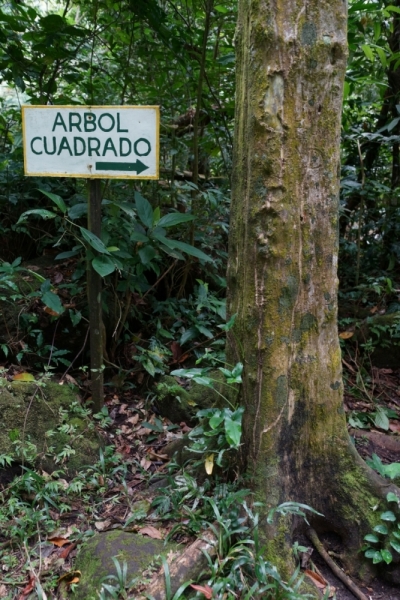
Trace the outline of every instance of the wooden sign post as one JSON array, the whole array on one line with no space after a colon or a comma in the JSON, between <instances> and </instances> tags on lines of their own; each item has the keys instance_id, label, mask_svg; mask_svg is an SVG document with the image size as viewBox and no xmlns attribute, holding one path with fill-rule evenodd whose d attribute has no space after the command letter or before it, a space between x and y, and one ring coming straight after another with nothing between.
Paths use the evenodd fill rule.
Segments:
<instances>
[{"instance_id":1,"label":"wooden sign post","mask_svg":"<svg viewBox=\"0 0 400 600\"><path fill-rule=\"evenodd\" d=\"M159 179L159 106L60 106L22 106L22 115L24 150L24 170L26 176L43 176L85 178L89 179L88 230L101 240L101 199L100 178L137 179ZM100 411L104 402L103 379L103 343L102 300L101 296L102 284L101 276L93 267L92 262L88 258L87 279L91 355L90 366L94 412Z\"/></svg>"}]
</instances>

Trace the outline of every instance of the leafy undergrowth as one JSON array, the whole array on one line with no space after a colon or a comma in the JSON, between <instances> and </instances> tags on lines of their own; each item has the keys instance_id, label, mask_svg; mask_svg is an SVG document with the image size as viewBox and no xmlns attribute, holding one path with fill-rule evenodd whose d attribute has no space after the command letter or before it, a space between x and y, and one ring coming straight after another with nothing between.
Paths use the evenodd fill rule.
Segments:
<instances>
[{"instance_id":1,"label":"leafy undergrowth","mask_svg":"<svg viewBox=\"0 0 400 600\"><path fill-rule=\"evenodd\" d=\"M184 470L174 463L166 449L169 444L189 433L199 448L198 434L185 422L174 424L158 415L149 398L144 398L132 389L109 388L104 409L93 419L106 442L96 464L83 470L72 479L65 476L62 461L57 472L47 473L26 465L11 463L3 455L0 476L0 560L2 567L0 598L23 600L37 598L65 598L80 581L79 565L76 558L79 545L98 532L119 529L163 540L170 539L187 546L216 521L224 524L221 550L214 562L210 560L208 577L183 590L175 598L186 597L189 588L199 598L305 598L298 590L296 580L284 583L275 567L263 559L257 536L258 524L257 508L248 504L250 496L245 483L207 476L205 471L210 469L210 461L205 446L198 455L202 476L189 467ZM389 369L371 369L369 374L347 359L345 404L350 430L359 451L382 475L392 478L400 476L396 464L400 462L400 372ZM124 577L123 565L116 563L116 573L122 576L105 582L102 598L134 598L146 593L145 579L151 576L151 571L131 583L129 575ZM219 436L223 434L223 414L209 415ZM239 443L234 431L230 429L232 447ZM290 506L279 509L303 512L303 507ZM6 376L15 377L15 369L10 369ZM234 422L234 413L229 413L228 423ZM297 545L297 554L306 548ZM328 574L324 573L326 579L332 583Z\"/></svg>"},{"instance_id":2,"label":"leafy undergrowth","mask_svg":"<svg viewBox=\"0 0 400 600\"><path fill-rule=\"evenodd\" d=\"M209 456L201 439L201 430L218 439L222 455L237 447L240 441L240 415L226 408L208 416L210 422L192 430L184 421L177 425L155 414L150 401L129 390L108 394L104 410L92 418L105 440L105 445L96 464L81 470L74 478L66 478L62 460L57 470L51 473L14 463L5 455L0 456L2 467L0 474L0 562L2 566L0 585L0 598L24 600L36 598L67 598L80 581L78 549L80 545L97 533L116 529L164 540L172 540L186 546L217 522L219 530L217 555L210 563L205 581L188 581L175 595L167 593L168 600L186 597L187 588L195 598L266 598L295 599L308 597L299 592L300 581L297 572L289 583L283 580L275 566L265 560L258 539L258 517L255 506L251 506L251 495L244 482L205 474L211 471ZM116 572L105 582L99 598L136 598L146 593L146 585L152 574L151 570L132 580L124 565L115 561ZM170 443L186 435L192 436L198 453L195 461L181 469L164 450ZM291 502L272 510L268 518L272 521L275 515L293 513L304 516L307 508ZM4 374L9 378L15 378L15 368ZM193 470L196 462L201 465L202 471Z\"/></svg>"},{"instance_id":3,"label":"leafy undergrowth","mask_svg":"<svg viewBox=\"0 0 400 600\"><path fill-rule=\"evenodd\" d=\"M95 416L97 425L107 442L96 464L83 470L75 478L67 480L61 463L59 469L51 474L14 464L1 470L1 497L0 518L1 526L0 559L3 569L0 586L0 597L25 599L37 590L32 597L38 597L38 590L55 598L58 586L79 582L73 571L80 568L74 562L78 545L96 532L116 528L139 532L144 530L144 535L165 538L172 526L166 522L158 523L158 519L147 518L147 511L135 505L153 477L166 473L167 456L162 452L163 446L170 440L180 436L188 429L185 425L174 427L165 419L157 418L143 400L130 391L117 395L109 395L103 412Z\"/></svg>"},{"instance_id":4,"label":"leafy undergrowth","mask_svg":"<svg viewBox=\"0 0 400 600\"><path fill-rule=\"evenodd\" d=\"M373 461L373 454L377 455L383 464L400 463L400 370L372 367L366 370L347 358L344 362L344 370L346 386L344 400L350 434L353 436L358 451L364 459ZM394 479L400 476L400 465L382 474ZM375 460L374 469L380 462Z\"/></svg>"}]
</instances>

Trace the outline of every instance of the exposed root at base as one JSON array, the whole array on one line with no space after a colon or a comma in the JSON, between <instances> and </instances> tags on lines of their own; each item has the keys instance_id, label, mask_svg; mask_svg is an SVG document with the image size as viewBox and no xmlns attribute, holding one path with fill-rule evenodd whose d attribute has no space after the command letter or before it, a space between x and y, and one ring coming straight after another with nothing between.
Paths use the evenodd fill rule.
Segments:
<instances>
[{"instance_id":1,"label":"exposed root at base","mask_svg":"<svg viewBox=\"0 0 400 600\"><path fill-rule=\"evenodd\" d=\"M367 596L359 589L356 585L336 564L329 555L321 543L315 530L311 528L307 528L306 533L307 536L313 544L317 551L320 555L325 561L328 565L332 571L356 597L360 600L368 600Z\"/></svg>"}]
</instances>

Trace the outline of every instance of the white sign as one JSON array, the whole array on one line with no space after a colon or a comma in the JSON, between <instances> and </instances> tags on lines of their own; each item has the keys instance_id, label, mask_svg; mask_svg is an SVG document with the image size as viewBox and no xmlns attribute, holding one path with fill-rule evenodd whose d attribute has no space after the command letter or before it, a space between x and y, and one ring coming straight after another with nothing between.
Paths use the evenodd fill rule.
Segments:
<instances>
[{"instance_id":1,"label":"white sign","mask_svg":"<svg viewBox=\"0 0 400 600\"><path fill-rule=\"evenodd\" d=\"M22 106L22 113L24 152L24 164L25 176L42 176L137 179L159 179L159 106L52 106Z\"/></svg>"}]
</instances>

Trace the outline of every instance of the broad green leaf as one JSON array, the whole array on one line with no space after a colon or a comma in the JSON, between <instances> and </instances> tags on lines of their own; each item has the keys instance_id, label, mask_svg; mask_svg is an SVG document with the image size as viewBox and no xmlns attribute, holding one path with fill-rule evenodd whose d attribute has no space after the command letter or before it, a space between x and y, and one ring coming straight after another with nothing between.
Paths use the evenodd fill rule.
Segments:
<instances>
[{"instance_id":1,"label":"broad green leaf","mask_svg":"<svg viewBox=\"0 0 400 600\"><path fill-rule=\"evenodd\" d=\"M400 120L400 117L397 117L391 121L387 127L387 131L389 132L391 131L396 127Z\"/></svg>"},{"instance_id":2,"label":"broad green leaf","mask_svg":"<svg viewBox=\"0 0 400 600\"><path fill-rule=\"evenodd\" d=\"M393 559L392 555L390 551L386 549L383 549L379 552L381 552L382 559L388 564L390 564L391 563Z\"/></svg>"},{"instance_id":3,"label":"broad green leaf","mask_svg":"<svg viewBox=\"0 0 400 600\"><path fill-rule=\"evenodd\" d=\"M193 381L199 384L199 385L203 385L208 387L212 386L212 379L204 376L193 377Z\"/></svg>"},{"instance_id":4,"label":"broad green leaf","mask_svg":"<svg viewBox=\"0 0 400 600\"><path fill-rule=\"evenodd\" d=\"M394 548L396 552L400 553L400 543L394 540L390 540L390 545Z\"/></svg>"},{"instance_id":5,"label":"broad green leaf","mask_svg":"<svg viewBox=\"0 0 400 600\"><path fill-rule=\"evenodd\" d=\"M36 215L41 217L44 219L52 219L58 216L54 213L45 209L30 209L32 210L25 211L19 218L17 225L23 221L30 215Z\"/></svg>"},{"instance_id":6,"label":"broad green leaf","mask_svg":"<svg viewBox=\"0 0 400 600\"><path fill-rule=\"evenodd\" d=\"M175 240L173 240L173 247L179 250L206 262L213 262L213 259L200 250L189 244Z\"/></svg>"},{"instance_id":7,"label":"broad green leaf","mask_svg":"<svg viewBox=\"0 0 400 600\"><path fill-rule=\"evenodd\" d=\"M232 372L225 368L221 367L219 367L219 371L223 373L225 376L226 377L230 377L232 376Z\"/></svg>"},{"instance_id":8,"label":"broad green leaf","mask_svg":"<svg viewBox=\"0 0 400 600\"><path fill-rule=\"evenodd\" d=\"M378 543L379 541L379 537L373 534L369 534L365 536L364 535L364 540L373 543Z\"/></svg>"},{"instance_id":9,"label":"broad green leaf","mask_svg":"<svg viewBox=\"0 0 400 600\"><path fill-rule=\"evenodd\" d=\"M182 223L191 221L195 219L194 215L187 214L183 214L178 212L179 213L171 213L164 216L158 221L157 225L160 227L170 227Z\"/></svg>"},{"instance_id":10,"label":"broad green leaf","mask_svg":"<svg viewBox=\"0 0 400 600\"><path fill-rule=\"evenodd\" d=\"M395 12L399 14L400 14L400 7L398 6L390 5L385 7L385 10L391 12Z\"/></svg>"},{"instance_id":11,"label":"broad green leaf","mask_svg":"<svg viewBox=\"0 0 400 600\"><path fill-rule=\"evenodd\" d=\"M388 529L386 525L382 524L377 524L379 525L375 526L373 530L380 534L387 535L388 533ZM364 539L366 539L365 537Z\"/></svg>"},{"instance_id":12,"label":"broad green leaf","mask_svg":"<svg viewBox=\"0 0 400 600\"><path fill-rule=\"evenodd\" d=\"M55 203L56 205L61 211L64 215L67 211L67 206L64 201L59 195L51 193L41 189L38 190L45 195Z\"/></svg>"},{"instance_id":13,"label":"broad green leaf","mask_svg":"<svg viewBox=\"0 0 400 600\"><path fill-rule=\"evenodd\" d=\"M70 309L69 310L69 314L71 321L74 326L77 326L81 320L82 319L82 315L80 311L74 311Z\"/></svg>"},{"instance_id":14,"label":"broad green leaf","mask_svg":"<svg viewBox=\"0 0 400 600\"><path fill-rule=\"evenodd\" d=\"M156 373L154 364L148 359L147 359L142 362L143 366L149 374L153 377L154 377Z\"/></svg>"},{"instance_id":15,"label":"broad green leaf","mask_svg":"<svg viewBox=\"0 0 400 600\"><path fill-rule=\"evenodd\" d=\"M381 551L377 551L373 554L372 558L373 560L373 564L378 564L382 562L383 560L383 558L381 554Z\"/></svg>"},{"instance_id":16,"label":"broad green leaf","mask_svg":"<svg viewBox=\"0 0 400 600\"><path fill-rule=\"evenodd\" d=\"M392 492L389 492L386 497L386 500L389 502L395 502L399 503L400 501L400 500L397 495Z\"/></svg>"},{"instance_id":17,"label":"broad green leaf","mask_svg":"<svg viewBox=\"0 0 400 600\"><path fill-rule=\"evenodd\" d=\"M197 368L194 368L190 369L177 369L171 372L171 375L180 377L184 377L191 378L195 376L203 374L206 371L203 369ZM207 409L205 410L209 410L211 409Z\"/></svg>"},{"instance_id":18,"label":"broad green leaf","mask_svg":"<svg viewBox=\"0 0 400 600\"><path fill-rule=\"evenodd\" d=\"M220 411L218 411L218 413L212 416L209 420L209 424L212 429L214 429L218 428L221 423L223 422L224 418L224 416L220 414Z\"/></svg>"},{"instance_id":19,"label":"broad green leaf","mask_svg":"<svg viewBox=\"0 0 400 600\"><path fill-rule=\"evenodd\" d=\"M157 225L151 232L152 237L153 237L157 239L163 239L163 237L165 237L166 232L165 228L162 227Z\"/></svg>"},{"instance_id":20,"label":"broad green leaf","mask_svg":"<svg viewBox=\"0 0 400 600\"><path fill-rule=\"evenodd\" d=\"M154 210L153 213L153 226L157 224L160 220L161 215L160 208L158 205Z\"/></svg>"},{"instance_id":21,"label":"broad green leaf","mask_svg":"<svg viewBox=\"0 0 400 600\"><path fill-rule=\"evenodd\" d=\"M365 45L361 45L361 47L365 55L368 59L369 60L373 62L374 60L374 53L372 48L368 45L364 44Z\"/></svg>"},{"instance_id":22,"label":"broad green leaf","mask_svg":"<svg viewBox=\"0 0 400 600\"><path fill-rule=\"evenodd\" d=\"M145 243L149 242L149 238L145 235L137 231L135 231L130 234L130 240L136 242L140 242Z\"/></svg>"},{"instance_id":23,"label":"broad green leaf","mask_svg":"<svg viewBox=\"0 0 400 600\"><path fill-rule=\"evenodd\" d=\"M237 314L236 312L229 320L226 324L222 325L218 325L219 328L225 331L229 331L233 326L235 322Z\"/></svg>"},{"instance_id":24,"label":"broad green leaf","mask_svg":"<svg viewBox=\"0 0 400 600\"><path fill-rule=\"evenodd\" d=\"M380 515L381 520L386 521L394 522L396 521L396 517L394 513L391 511L386 511Z\"/></svg>"},{"instance_id":25,"label":"broad green leaf","mask_svg":"<svg viewBox=\"0 0 400 600\"><path fill-rule=\"evenodd\" d=\"M62 314L65 310L58 296L51 291L49 290L44 293L41 297L42 302L51 310L58 314Z\"/></svg>"},{"instance_id":26,"label":"broad green leaf","mask_svg":"<svg viewBox=\"0 0 400 600\"><path fill-rule=\"evenodd\" d=\"M153 225L153 210L151 204L139 193L135 191L135 204L138 215L143 224L148 228L151 228Z\"/></svg>"},{"instance_id":27,"label":"broad green leaf","mask_svg":"<svg viewBox=\"0 0 400 600\"><path fill-rule=\"evenodd\" d=\"M176 249L174 250L165 246L166 245L161 244L159 247L160 249L168 255L175 259L184 260L184 256L179 252Z\"/></svg>"},{"instance_id":28,"label":"broad green leaf","mask_svg":"<svg viewBox=\"0 0 400 600\"><path fill-rule=\"evenodd\" d=\"M197 330L193 327L192 327L183 332L179 341L179 343L182 345L188 341L198 336L198 334Z\"/></svg>"},{"instance_id":29,"label":"broad green leaf","mask_svg":"<svg viewBox=\"0 0 400 600\"><path fill-rule=\"evenodd\" d=\"M213 338L214 336L213 332L212 332L207 328L203 326L196 323L195 327L196 327L198 331L204 335L209 338Z\"/></svg>"},{"instance_id":30,"label":"broad green leaf","mask_svg":"<svg viewBox=\"0 0 400 600\"><path fill-rule=\"evenodd\" d=\"M152 246L148 245L144 247L139 249L138 253L140 257L142 264L146 265L150 263L157 255L156 251Z\"/></svg>"},{"instance_id":31,"label":"broad green leaf","mask_svg":"<svg viewBox=\"0 0 400 600\"><path fill-rule=\"evenodd\" d=\"M115 263L108 256L102 255L103 256L98 256L93 259L92 262L93 269L103 277L105 277L115 271Z\"/></svg>"},{"instance_id":32,"label":"broad green leaf","mask_svg":"<svg viewBox=\"0 0 400 600\"><path fill-rule=\"evenodd\" d=\"M85 228L84 227L80 227L81 232L83 237L90 245L92 247L100 253L105 254L109 254L106 247L105 246L101 239L91 232Z\"/></svg>"},{"instance_id":33,"label":"broad green leaf","mask_svg":"<svg viewBox=\"0 0 400 600\"><path fill-rule=\"evenodd\" d=\"M381 5L377 2L373 2L369 3L364 0L355 3L351 3L349 7L349 14L360 11L365 12L374 12L378 10L381 10Z\"/></svg>"},{"instance_id":34,"label":"broad green leaf","mask_svg":"<svg viewBox=\"0 0 400 600\"><path fill-rule=\"evenodd\" d=\"M68 212L68 217L72 220L78 219L79 218L88 213L88 205L85 203L78 203L71 207Z\"/></svg>"},{"instance_id":35,"label":"broad green leaf","mask_svg":"<svg viewBox=\"0 0 400 600\"><path fill-rule=\"evenodd\" d=\"M213 262L213 260L200 250L191 245L175 240L168 238L162 238L162 236L158 236L158 239L167 246L174 249L176 248L181 251L198 258L206 262Z\"/></svg>"},{"instance_id":36,"label":"broad green leaf","mask_svg":"<svg viewBox=\"0 0 400 600\"><path fill-rule=\"evenodd\" d=\"M226 439L230 445L236 448L239 446L241 437L241 422L234 420L230 417L225 417L225 425Z\"/></svg>"},{"instance_id":37,"label":"broad green leaf","mask_svg":"<svg viewBox=\"0 0 400 600\"><path fill-rule=\"evenodd\" d=\"M234 367L232 371L232 377L237 377L241 375L243 371L243 364L239 362Z\"/></svg>"},{"instance_id":38,"label":"broad green leaf","mask_svg":"<svg viewBox=\"0 0 400 600\"><path fill-rule=\"evenodd\" d=\"M119 208L123 211L129 216L134 219L136 219L136 213L134 209L136 207L131 203L125 202L121 202L114 201L109 203L116 206Z\"/></svg>"},{"instance_id":39,"label":"broad green leaf","mask_svg":"<svg viewBox=\"0 0 400 600\"><path fill-rule=\"evenodd\" d=\"M119 250L117 251L113 251L113 256L116 257L129 259L133 258L132 255L127 252L123 250Z\"/></svg>"},{"instance_id":40,"label":"broad green leaf","mask_svg":"<svg viewBox=\"0 0 400 600\"><path fill-rule=\"evenodd\" d=\"M388 431L390 423L385 411L380 407L378 407L374 418L374 425L379 428L385 430L383 431Z\"/></svg>"},{"instance_id":41,"label":"broad green leaf","mask_svg":"<svg viewBox=\"0 0 400 600\"><path fill-rule=\"evenodd\" d=\"M376 46L375 49L378 55L380 60L383 67L384 68L386 68L387 64L386 54L385 54L384 50L380 47Z\"/></svg>"},{"instance_id":42,"label":"broad green leaf","mask_svg":"<svg viewBox=\"0 0 400 600\"><path fill-rule=\"evenodd\" d=\"M80 251L80 249L76 249L74 250L63 252L59 254L54 258L57 260L59 260L69 258L77 255Z\"/></svg>"},{"instance_id":43,"label":"broad green leaf","mask_svg":"<svg viewBox=\"0 0 400 600\"><path fill-rule=\"evenodd\" d=\"M366 550L365 553L364 553L367 558L373 559L376 553L376 550L370 548Z\"/></svg>"},{"instance_id":44,"label":"broad green leaf","mask_svg":"<svg viewBox=\"0 0 400 600\"><path fill-rule=\"evenodd\" d=\"M384 465L384 471L385 475L389 477L390 479L394 479L400 476L400 463L390 463L392 464Z\"/></svg>"}]
</instances>

